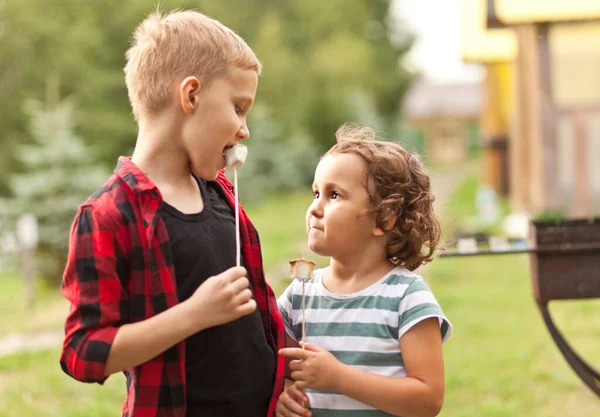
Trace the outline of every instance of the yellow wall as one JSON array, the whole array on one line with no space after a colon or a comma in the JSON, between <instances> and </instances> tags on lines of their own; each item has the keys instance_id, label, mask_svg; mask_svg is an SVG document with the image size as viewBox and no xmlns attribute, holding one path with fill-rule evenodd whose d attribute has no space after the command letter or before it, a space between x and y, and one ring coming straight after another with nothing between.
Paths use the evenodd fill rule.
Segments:
<instances>
[{"instance_id":1,"label":"yellow wall","mask_svg":"<svg viewBox=\"0 0 600 417\"><path fill-rule=\"evenodd\" d=\"M549 31L549 42L551 65L550 70L552 82L552 91L556 105L560 108L581 105L600 105L600 20L591 22L580 22L576 24L553 24Z\"/></svg>"},{"instance_id":2,"label":"yellow wall","mask_svg":"<svg viewBox=\"0 0 600 417\"><path fill-rule=\"evenodd\" d=\"M600 18L600 0L495 0L496 14L504 23L510 24L531 22L582 20Z\"/></svg>"},{"instance_id":3,"label":"yellow wall","mask_svg":"<svg viewBox=\"0 0 600 417\"><path fill-rule=\"evenodd\" d=\"M516 51L516 43L515 36L512 29L501 29L487 30L486 25L486 13L485 2L481 0L462 0L461 9L461 47L463 60L467 62L482 62L480 63L509 61L514 58Z\"/></svg>"}]
</instances>

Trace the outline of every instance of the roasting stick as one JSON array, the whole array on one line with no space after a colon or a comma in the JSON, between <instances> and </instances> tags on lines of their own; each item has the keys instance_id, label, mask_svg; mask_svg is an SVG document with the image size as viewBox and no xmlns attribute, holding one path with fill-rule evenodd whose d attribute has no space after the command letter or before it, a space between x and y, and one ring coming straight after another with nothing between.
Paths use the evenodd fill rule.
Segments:
<instances>
[{"instance_id":1,"label":"roasting stick","mask_svg":"<svg viewBox=\"0 0 600 417\"><path fill-rule=\"evenodd\" d=\"M296 259L290 261L291 267L292 268L291 277L293 279L297 279L302 281L302 304L301 302L302 310L302 337L301 339L304 343L306 340L306 317L305 294L305 282L311 279L314 267L316 264L314 261L306 259L304 257Z\"/></svg>"},{"instance_id":2,"label":"roasting stick","mask_svg":"<svg viewBox=\"0 0 600 417\"><path fill-rule=\"evenodd\" d=\"M238 170L245 162L248 153L247 146L238 143L226 152L226 164L227 168L232 168L234 173L234 184L235 206L235 219L236 241L236 266L241 266L241 243L239 219L239 202L238 179Z\"/></svg>"}]
</instances>

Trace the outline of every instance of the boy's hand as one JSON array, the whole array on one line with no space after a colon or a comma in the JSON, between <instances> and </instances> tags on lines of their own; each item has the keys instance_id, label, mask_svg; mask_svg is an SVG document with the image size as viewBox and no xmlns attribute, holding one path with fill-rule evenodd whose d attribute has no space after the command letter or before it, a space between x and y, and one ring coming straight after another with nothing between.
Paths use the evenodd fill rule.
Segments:
<instances>
[{"instance_id":1,"label":"boy's hand","mask_svg":"<svg viewBox=\"0 0 600 417\"><path fill-rule=\"evenodd\" d=\"M197 318L194 322L196 332L203 329L228 323L255 311L257 305L253 299L246 274L246 269L241 267L233 267L222 273L209 278L203 283L198 288L186 302L190 309L191 318Z\"/></svg>"},{"instance_id":2,"label":"boy's hand","mask_svg":"<svg viewBox=\"0 0 600 417\"><path fill-rule=\"evenodd\" d=\"M309 409L310 405L309 400L305 393L295 384L286 385L286 389L279 397L276 408L276 417L311 417L312 415Z\"/></svg>"},{"instance_id":3,"label":"boy's hand","mask_svg":"<svg viewBox=\"0 0 600 417\"><path fill-rule=\"evenodd\" d=\"M343 372L345 365L339 361L328 351L315 345L309 343L299 342L304 349L298 348L284 348L279 351L280 355L287 357L294 358L290 363L291 377L296 381L295 384L300 389L312 388L310 389L331 390L338 391L335 386L342 376L339 375Z\"/></svg>"}]
</instances>

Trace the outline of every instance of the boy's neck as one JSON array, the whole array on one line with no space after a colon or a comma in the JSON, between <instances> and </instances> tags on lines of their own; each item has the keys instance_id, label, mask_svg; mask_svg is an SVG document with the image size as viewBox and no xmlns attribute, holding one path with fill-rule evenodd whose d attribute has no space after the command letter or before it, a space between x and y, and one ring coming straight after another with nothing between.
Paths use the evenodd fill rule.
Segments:
<instances>
[{"instance_id":1,"label":"boy's neck","mask_svg":"<svg viewBox=\"0 0 600 417\"><path fill-rule=\"evenodd\" d=\"M132 162L139 168L158 186L165 185L175 186L179 184L188 184L190 179L190 164L189 159L180 143L180 134L176 122L172 116L166 112L155 116L140 119L138 135L135 148L132 155Z\"/></svg>"}]
</instances>

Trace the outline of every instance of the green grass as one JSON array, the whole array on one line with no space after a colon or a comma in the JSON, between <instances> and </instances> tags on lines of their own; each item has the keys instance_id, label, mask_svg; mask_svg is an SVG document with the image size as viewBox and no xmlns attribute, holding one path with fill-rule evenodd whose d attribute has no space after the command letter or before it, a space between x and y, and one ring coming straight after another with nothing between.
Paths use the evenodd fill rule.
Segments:
<instances>
[{"instance_id":1,"label":"green grass","mask_svg":"<svg viewBox=\"0 0 600 417\"><path fill-rule=\"evenodd\" d=\"M247 211L260 236L265 269L269 270L283 261L302 256L302 251L307 251L306 244L305 213L313 199L311 189L304 189L290 194L270 197L259 206L255 207L249 207Z\"/></svg>"},{"instance_id":2,"label":"green grass","mask_svg":"<svg viewBox=\"0 0 600 417\"><path fill-rule=\"evenodd\" d=\"M125 394L125 378L121 375L113 375L102 387L96 384L84 384L70 378L60 370L58 362L59 353L57 349L41 352L15 355L8 357L0 358L0 417L86 417L90 416L99 417L119 417Z\"/></svg>"},{"instance_id":3,"label":"green grass","mask_svg":"<svg viewBox=\"0 0 600 417\"><path fill-rule=\"evenodd\" d=\"M445 346L446 379L447 383L445 405L441 415L449 417L484 416L488 417L523 416L555 417L600 415L600 400L587 389L563 359L548 332L538 311L531 291L528 259L526 255L501 257L443 258L435 260L430 266L428 279L438 299L454 326L454 334ZM597 368L600 364L600 356L596 347L600 336L600 300L552 303L550 307L556 323L576 349Z\"/></svg>"},{"instance_id":4,"label":"green grass","mask_svg":"<svg viewBox=\"0 0 600 417\"><path fill-rule=\"evenodd\" d=\"M443 228L444 236L450 238L458 231L470 233L480 232L484 232L492 234L502 234L502 226L500 221L490 226L483 226L478 219L477 207L476 204L477 192L481 184L477 176L473 175L468 177L456 190L450 197L447 203L443 214L444 226ZM510 212L509 202L507 198L499 196L498 202L501 218Z\"/></svg>"},{"instance_id":5,"label":"green grass","mask_svg":"<svg viewBox=\"0 0 600 417\"><path fill-rule=\"evenodd\" d=\"M445 346L446 388L445 404L441 417L507 416L560 417L569 416L585 417L600 414L600 400L582 383L563 358L547 330L535 303L532 291L528 255L523 255L452 258L438 258L427 267L427 278L442 307L454 326L454 334ZM600 299L584 301L555 302L550 304L550 310L557 325L574 348L587 360L598 368L600 364L600 355L596 346L600 336ZM501 233L500 222L486 230L477 230L475 200L479 181L474 175L464 181L448 199L442 225L445 237L452 237L457 230ZM508 201L499 199L501 214L508 214Z\"/></svg>"},{"instance_id":6,"label":"green grass","mask_svg":"<svg viewBox=\"0 0 600 417\"><path fill-rule=\"evenodd\" d=\"M321 267L328 261L308 251L305 224L305 217L306 211L313 199L311 189L306 189L283 195L275 196L268 199L259 207L249 207L247 211L258 231L260 236L265 270L269 282L278 296L289 284L289 260L303 256L315 260Z\"/></svg>"},{"instance_id":7,"label":"green grass","mask_svg":"<svg viewBox=\"0 0 600 417\"><path fill-rule=\"evenodd\" d=\"M427 278L445 312L454 325L454 335L444 346L446 371L446 397L441 417L590 417L600 415L600 400L587 389L563 359L547 331L535 304L531 289L528 259L526 255L492 257L438 258L427 267ZM125 390L123 376L113 375L103 386L84 384L74 381L62 373L58 364L58 350L0 357L0 416L41 417L112 417L119 416ZM304 233L304 213L311 199L310 192L270 199L262 207L252 207L248 210L261 235L267 270L277 270L277 265L285 265L289 259L301 255ZM552 303L551 310L559 327L577 350L596 367L600 367L600 354L596 347L600 336L600 300ZM34 328L40 325L23 318L7 317L7 313L22 314L20 282L16 277L6 280L0 277L0 328ZM452 213L468 213L472 203L462 203L474 187L471 179L448 202ZM58 291L42 295L48 299L40 304L40 312L35 321L43 317L44 305L51 307L58 298ZM276 287L278 292L288 281L280 280Z\"/></svg>"},{"instance_id":8,"label":"green grass","mask_svg":"<svg viewBox=\"0 0 600 417\"><path fill-rule=\"evenodd\" d=\"M60 297L59 288L49 288L41 281L36 281L36 300L33 308L25 310L25 293L23 280L17 273L0 275L0 338L11 333L25 333L53 329L61 329L63 320L68 310L68 303Z\"/></svg>"}]
</instances>

